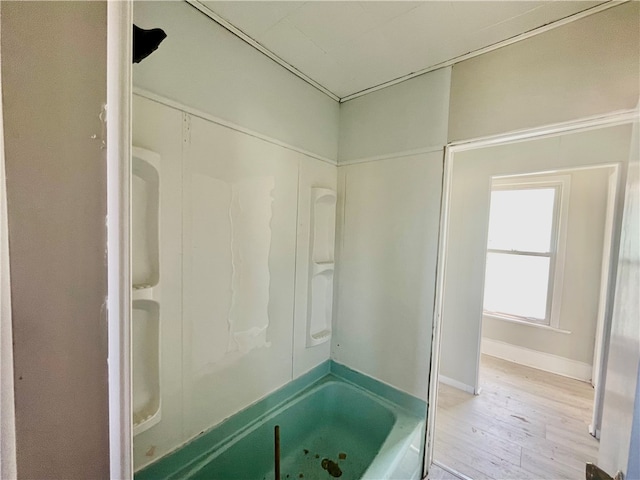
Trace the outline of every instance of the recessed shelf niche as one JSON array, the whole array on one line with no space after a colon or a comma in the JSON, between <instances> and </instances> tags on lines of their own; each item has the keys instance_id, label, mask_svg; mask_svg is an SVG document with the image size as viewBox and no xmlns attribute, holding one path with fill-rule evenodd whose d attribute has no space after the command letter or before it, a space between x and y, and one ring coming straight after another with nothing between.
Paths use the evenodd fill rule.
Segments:
<instances>
[{"instance_id":1,"label":"recessed shelf niche","mask_svg":"<svg viewBox=\"0 0 640 480\"><path fill-rule=\"evenodd\" d=\"M311 188L310 243L309 291L307 314L307 348L326 342L330 339L331 333L333 298L334 259L336 204L336 191L324 188Z\"/></svg>"},{"instance_id":2,"label":"recessed shelf niche","mask_svg":"<svg viewBox=\"0 0 640 480\"><path fill-rule=\"evenodd\" d=\"M131 221L132 307L132 332L133 434L137 435L160 422L161 418L160 345L161 336L160 319L160 240L159 236L160 198L160 157L157 153L138 147L132 147L131 198Z\"/></svg>"},{"instance_id":3,"label":"recessed shelf niche","mask_svg":"<svg viewBox=\"0 0 640 480\"><path fill-rule=\"evenodd\" d=\"M132 236L132 280L134 289L148 288L157 285L159 278L159 179L158 167L160 162L160 156L153 152L137 147L133 147L131 184L132 194L131 232Z\"/></svg>"},{"instance_id":4,"label":"recessed shelf niche","mask_svg":"<svg viewBox=\"0 0 640 480\"><path fill-rule=\"evenodd\" d=\"M132 335L133 353L132 357L133 369L133 433L136 435L156 424L161 420L160 371L160 351L159 347L160 333L160 310L158 302L150 300L133 300L132 305Z\"/></svg>"}]
</instances>

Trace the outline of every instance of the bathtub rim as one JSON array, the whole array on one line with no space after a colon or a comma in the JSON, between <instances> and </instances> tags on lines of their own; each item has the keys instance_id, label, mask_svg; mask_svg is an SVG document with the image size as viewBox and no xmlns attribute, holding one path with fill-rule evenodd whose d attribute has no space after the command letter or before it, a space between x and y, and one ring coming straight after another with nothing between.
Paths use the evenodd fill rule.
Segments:
<instances>
[{"instance_id":1,"label":"bathtub rim","mask_svg":"<svg viewBox=\"0 0 640 480\"><path fill-rule=\"evenodd\" d=\"M326 388L337 385L356 391L361 395L365 395L377 404L389 411L393 419L391 425L374 457L361 478L366 478L367 473L384 447L399 420L399 416L406 412L399 412L399 407L385 399L359 386L332 373L328 373L297 393L281 402L260 416L254 419L239 430L211 446L209 450L193 458L193 460L175 472L168 478L190 478L238 442L252 433L261 426L295 405Z\"/></svg>"},{"instance_id":2,"label":"bathtub rim","mask_svg":"<svg viewBox=\"0 0 640 480\"><path fill-rule=\"evenodd\" d=\"M408 418L413 429L424 429L427 407L426 402L381 381L332 360L327 360L267 395L191 438L146 464L140 466L135 473L135 480L150 480L179 478L199 460L228 444L262 420L284 406L288 402L303 395L319 385L331 380L350 385L388 407L401 413L404 419ZM388 443L392 437L390 432L378 453L363 475L364 479L380 479L374 475L381 455L390 460L389 452L394 450ZM400 436L406 440L414 434L406 431ZM410 440L403 443L411 444Z\"/></svg>"}]
</instances>

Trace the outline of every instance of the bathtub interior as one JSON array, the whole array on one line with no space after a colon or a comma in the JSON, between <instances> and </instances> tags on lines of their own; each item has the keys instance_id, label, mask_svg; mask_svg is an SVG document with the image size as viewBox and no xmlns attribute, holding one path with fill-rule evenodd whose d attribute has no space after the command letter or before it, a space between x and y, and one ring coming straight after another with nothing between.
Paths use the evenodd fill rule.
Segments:
<instances>
[{"instance_id":1,"label":"bathtub interior","mask_svg":"<svg viewBox=\"0 0 640 480\"><path fill-rule=\"evenodd\" d=\"M250 421L241 428L217 442L202 448L207 433L192 443L199 444L197 453L189 455L189 444L163 459L155 465L136 474L136 480L167 478L221 480L239 479L250 480L265 480L275 478L274 463L274 427L279 424L281 451L281 480L318 479L329 480L339 474L341 479L415 478L406 471L419 471L417 459L408 468L406 459L420 449L423 429L423 417L349 381L329 373ZM162 464L171 466L165 469Z\"/></svg>"},{"instance_id":2,"label":"bathtub interior","mask_svg":"<svg viewBox=\"0 0 640 480\"><path fill-rule=\"evenodd\" d=\"M186 478L218 480L236 478L263 480L274 478L274 427L279 424L281 449L281 478L328 479L331 471L336 475L339 470L344 478L361 478L383 444L396 421L396 416L390 409L355 387L334 380L326 382L280 409L258 425L224 448L213 458L205 460L205 464L188 474Z\"/></svg>"}]
</instances>

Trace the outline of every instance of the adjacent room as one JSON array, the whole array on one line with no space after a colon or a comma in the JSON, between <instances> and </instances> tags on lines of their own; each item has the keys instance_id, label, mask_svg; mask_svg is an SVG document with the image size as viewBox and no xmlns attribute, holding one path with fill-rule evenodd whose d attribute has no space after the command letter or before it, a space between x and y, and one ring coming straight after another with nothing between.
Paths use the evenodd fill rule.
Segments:
<instances>
[{"instance_id":1,"label":"adjacent room","mask_svg":"<svg viewBox=\"0 0 640 480\"><path fill-rule=\"evenodd\" d=\"M269 479L579 479L590 469L631 479L640 471L634 443L638 434L640 345L638 279L640 40L640 3L633 1L190 1L2 2L0 10L2 164L0 234L3 291L2 378L3 419L2 478Z\"/></svg>"},{"instance_id":2,"label":"adjacent room","mask_svg":"<svg viewBox=\"0 0 640 480\"><path fill-rule=\"evenodd\" d=\"M618 166L628 163L629 149L615 147L622 131L615 127L469 150L455 154L451 185L446 276L451 287L445 289L434 461L471 478L580 478L587 462L597 463L601 414L594 401L602 395L600 368L604 318L609 291L609 277L616 206L620 204ZM461 332L475 332L476 338L468 338L467 348L456 348ZM461 268L462 262L481 265L486 258L484 270L472 273ZM601 164L603 157L613 163ZM460 305L460 296L468 301Z\"/></svg>"}]
</instances>

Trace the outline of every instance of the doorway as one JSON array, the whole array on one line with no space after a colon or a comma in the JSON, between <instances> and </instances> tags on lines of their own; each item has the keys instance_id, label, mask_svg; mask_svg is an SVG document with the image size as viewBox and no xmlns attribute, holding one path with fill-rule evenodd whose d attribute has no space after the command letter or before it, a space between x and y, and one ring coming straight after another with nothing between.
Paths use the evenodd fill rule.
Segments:
<instances>
[{"instance_id":1,"label":"doorway","mask_svg":"<svg viewBox=\"0 0 640 480\"><path fill-rule=\"evenodd\" d=\"M445 190L441 228L438 287L432 355L431 388L429 405L437 405L439 391L458 394L448 396L449 407L465 396L478 399L483 396L481 365L487 365L487 377L505 379L510 367L517 367L513 376L534 377L539 370L511 363L513 351L504 348L504 338L493 338L483 356L482 328L485 271L487 262L487 241L492 183L493 179L521 175L562 175L572 172L588 172L593 176L598 169L614 176L616 190L613 205L607 205L609 179L604 179L604 212L610 207L611 239L604 235L600 238L600 254L608 248L608 255L597 255L604 273L597 277L598 285L604 287L604 296L596 291L596 308L605 328L599 327L599 335L606 339L606 317L610 309L614 259L609 263L611 252L617 252L616 239L619 235L619 212L622 201L621 183L629 153L628 143L620 142L621 135L627 135L631 128L612 121L601 125L575 125L556 130L534 131L515 136L466 143L449 147L445 168ZM526 327L519 337L543 337L552 333L568 335L579 333L580 327L566 328L567 323L561 319L549 324ZM433 462L446 467L437 457L437 418L441 416L439 412L430 413L428 421L426 467ZM581 362L569 362L572 367L581 366L582 380L591 380L591 368L595 361L602 362L602 355L594 355L594 332L590 344L583 341L579 349L590 351ZM543 347L543 354L534 359L548 361L559 356L557 351L545 352ZM549 408L550 400L542 400L538 407L549 417L554 415ZM511 412L510 419L521 423L532 422L527 417ZM588 442L596 442L589 434L589 422L583 422ZM521 453L509 463L521 469ZM486 415L474 407L466 407L474 416ZM584 466L582 457L573 460L573 467ZM514 318L507 330L522 327ZM470 451L463 449L464 441L459 439L459 445L470 459ZM529 359L519 362L541 368ZM596 344L596 350L607 347L604 341ZM493 320L497 325L506 324L505 319ZM557 339L546 344L555 343L556 348L562 343ZM489 437L473 437L486 443ZM490 398L491 392L485 390L483 398ZM557 380L537 379L544 384ZM562 371L550 375L568 375ZM506 390L493 383L492 388ZM504 472L495 478L505 478ZM597 408L593 419L598 420ZM470 431L478 428L468 425ZM496 324L492 335L496 337ZM507 398L512 404L517 400Z\"/></svg>"}]
</instances>

